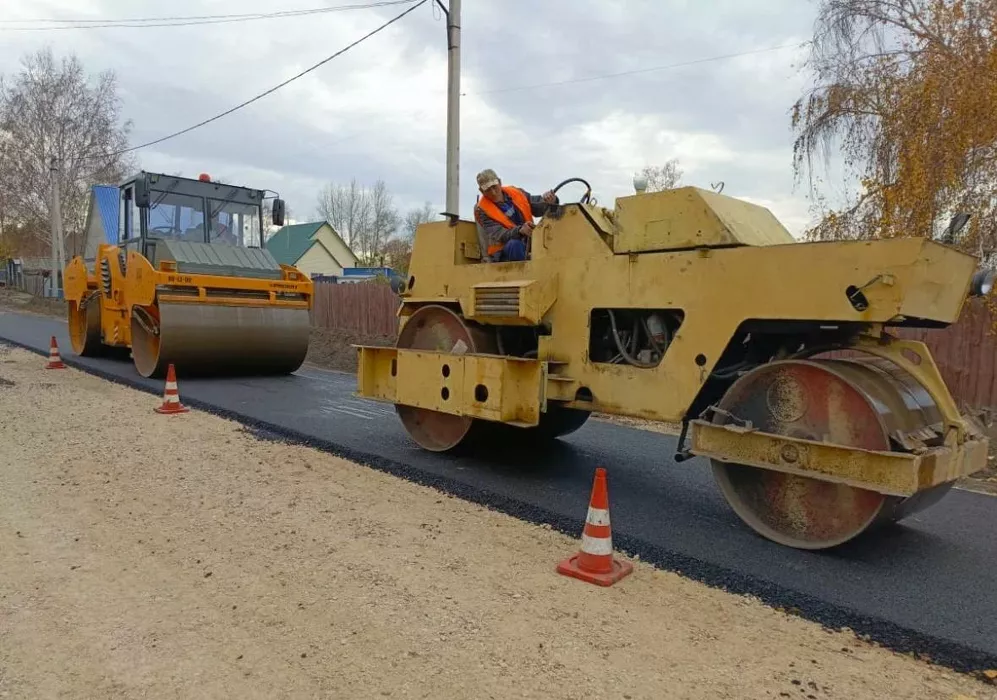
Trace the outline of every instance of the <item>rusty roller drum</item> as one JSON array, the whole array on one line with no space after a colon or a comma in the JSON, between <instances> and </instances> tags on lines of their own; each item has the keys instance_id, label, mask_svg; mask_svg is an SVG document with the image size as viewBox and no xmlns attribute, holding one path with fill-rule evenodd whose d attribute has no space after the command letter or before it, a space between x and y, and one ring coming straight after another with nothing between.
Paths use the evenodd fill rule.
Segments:
<instances>
[{"instance_id":1,"label":"rusty roller drum","mask_svg":"<svg viewBox=\"0 0 997 700\"><path fill-rule=\"evenodd\" d=\"M719 403L719 408L751 424L760 431L876 451L892 450L890 435L914 434L941 420L940 412L927 392L906 371L880 358L788 360L760 366L735 382ZM728 504L745 523L762 535L781 544L803 549L823 549L840 545L880 525L896 521L936 503L953 485L944 484L906 498L882 494L846 485L764 469L712 460L713 475ZM718 412L712 422L721 424L729 419Z\"/></svg>"},{"instance_id":2,"label":"rusty roller drum","mask_svg":"<svg viewBox=\"0 0 997 700\"><path fill-rule=\"evenodd\" d=\"M289 374L299 369L308 351L310 324L308 310L273 307L260 307L183 303L165 303L154 307L134 307L131 322L132 353L137 371L144 377L160 378L165 376L169 364L174 364L177 373L185 376L266 375Z\"/></svg>"},{"instance_id":3,"label":"rusty roller drum","mask_svg":"<svg viewBox=\"0 0 997 700\"><path fill-rule=\"evenodd\" d=\"M464 416L443 413L423 408L397 404L395 408L406 431L424 449L437 452L445 452L477 441L507 438L513 440L551 440L578 430L588 420L588 412L563 408L550 403L547 413L542 414L539 425L532 428L513 427ZM467 322L455 312L446 307L438 305L427 305L415 311L399 332L395 346L401 349L452 352L463 342L464 353L494 354L498 352L494 329Z\"/></svg>"}]
</instances>

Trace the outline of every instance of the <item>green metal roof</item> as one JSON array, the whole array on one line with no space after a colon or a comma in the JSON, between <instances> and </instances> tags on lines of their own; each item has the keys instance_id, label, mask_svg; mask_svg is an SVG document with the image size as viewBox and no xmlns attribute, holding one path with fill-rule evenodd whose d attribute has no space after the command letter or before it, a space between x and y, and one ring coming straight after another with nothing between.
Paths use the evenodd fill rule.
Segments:
<instances>
[{"instance_id":1,"label":"green metal roof","mask_svg":"<svg viewBox=\"0 0 997 700\"><path fill-rule=\"evenodd\" d=\"M321 221L307 223L287 225L276 232L266 243L266 248L279 264L294 265L307 251L314 242L312 236L327 222Z\"/></svg>"}]
</instances>

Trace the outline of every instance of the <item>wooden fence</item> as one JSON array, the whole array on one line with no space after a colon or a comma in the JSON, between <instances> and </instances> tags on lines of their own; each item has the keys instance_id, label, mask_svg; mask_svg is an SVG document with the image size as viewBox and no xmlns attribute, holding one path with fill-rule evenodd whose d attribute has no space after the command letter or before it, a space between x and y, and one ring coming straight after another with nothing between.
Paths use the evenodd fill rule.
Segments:
<instances>
[{"instance_id":1,"label":"wooden fence","mask_svg":"<svg viewBox=\"0 0 997 700\"><path fill-rule=\"evenodd\" d=\"M949 328L936 330L906 329L895 333L901 337L926 342L943 377L955 399L976 408L997 408L997 335L993 329L994 319L982 299L972 299L964 308L958 322Z\"/></svg>"},{"instance_id":2,"label":"wooden fence","mask_svg":"<svg viewBox=\"0 0 997 700\"><path fill-rule=\"evenodd\" d=\"M967 304L958 323L947 329L939 330L904 329L892 331L901 337L923 341L927 344L943 376L956 400L975 407L997 408L997 334L992 330L993 318L982 300L974 299ZM350 331L361 334L394 337L397 326L398 297L384 284L330 284L320 283L315 286L316 291L313 323L319 326Z\"/></svg>"},{"instance_id":3,"label":"wooden fence","mask_svg":"<svg viewBox=\"0 0 997 700\"><path fill-rule=\"evenodd\" d=\"M319 282L314 285L314 300L312 314L312 324L319 327L351 332L365 336L395 337L398 321L396 314L400 300L387 284L375 283L361 283L339 284Z\"/></svg>"}]
</instances>

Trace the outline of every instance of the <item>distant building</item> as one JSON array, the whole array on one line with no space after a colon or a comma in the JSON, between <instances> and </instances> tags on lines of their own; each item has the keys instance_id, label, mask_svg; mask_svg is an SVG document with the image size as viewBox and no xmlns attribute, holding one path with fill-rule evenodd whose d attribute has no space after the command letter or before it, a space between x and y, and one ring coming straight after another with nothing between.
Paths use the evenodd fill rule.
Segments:
<instances>
[{"instance_id":1,"label":"distant building","mask_svg":"<svg viewBox=\"0 0 997 700\"><path fill-rule=\"evenodd\" d=\"M384 277L389 280L400 279L400 275L396 271L389 267L357 267L344 270L342 277L337 281L341 283L351 283L369 281L379 277Z\"/></svg>"},{"instance_id":2,"label":"distant building","mask_svg":"<svg viewBox=\"0 0 997 700\"><path fill-rule=\"evenodd\" d=\"M329 223L323 221L284 226L267 240L266 248L279 263L295 266L310 277L317 275L332 276L343 276L344 270L356 267L359 260Z\"/></svg>"}]
</instances>

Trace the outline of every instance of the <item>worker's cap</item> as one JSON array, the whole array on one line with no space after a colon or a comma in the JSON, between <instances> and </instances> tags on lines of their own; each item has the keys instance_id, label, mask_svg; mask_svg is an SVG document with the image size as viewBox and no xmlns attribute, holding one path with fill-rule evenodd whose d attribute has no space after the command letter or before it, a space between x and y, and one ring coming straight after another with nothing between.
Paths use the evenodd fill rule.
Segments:
<instances>
[{"instance_id":1,"label":"worker's cap","mask_svg":"<svg viewBox=\"0 0 997 700\"><path fill-rule=\"evenodd\" d=\"M485 169L478 173L476 177L479 188L483 190L488 188L494 185L499 184L500 180L494 170L490 169Z\"/></svg>"}]
</instances>

